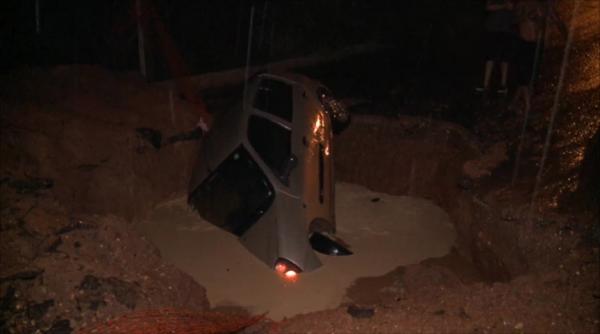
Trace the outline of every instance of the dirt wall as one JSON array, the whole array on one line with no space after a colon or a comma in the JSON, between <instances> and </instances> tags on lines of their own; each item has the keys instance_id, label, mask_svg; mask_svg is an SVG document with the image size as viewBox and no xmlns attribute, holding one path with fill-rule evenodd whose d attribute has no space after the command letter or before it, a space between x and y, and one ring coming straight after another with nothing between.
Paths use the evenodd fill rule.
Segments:
<instances>
[{"instance_id":1,"label":"dirt wall","mask_svg":"<svg viewBox=\"0 0 600 334\"><path fill-rule=\"evenodd\" d=\"M1 152L4 157L0 172L3 177L13 179L26 179L32 177L41 177L53 180L53 193L64 206L76 213L114 214L130 220L140 216L158 202L167 199L184 189L188 179L191 156L196 149L197 141L183 141L165 146L168 137L192 130L197 120L193 107L165 88L148 85L136 75L110 72L94 66L65 66L46 71L19 72L3 80L12 84L3 88L2 107L2 139Z\"/></svg>"},{"instance_id":2,"label":"dirt wall","mask_svg":"<svg viewBox=\"0 0 600 334\"><path fill-rule=\"evenodd\" d=\"M361 184L377 191L398 195L409 195L430 199L448 212L459 234L456 245L458 256L470 263L479 274L479 279L490 281L507 281L525 271L526 266L517 244L516 232L505 224L488 224L493 220L499 220L498 214L480 199L474 187L478 181L466 176L463 168L467 162L476 162L486 158L476 140L464 129L454 124L413 117L390 118L374 116L360 116L353 118L353 122L335 141L336 176L338 180Z\"/></svg>"},{"instance_id":3,"label":"dirt wall","mask_svg":"<svg viewBox=\"0 0 600 334\"><path fill-rule=\"evenodd\" d=\"M198 140L192 140L198 133L192 132L197 120L193 107L165 88L148 85L135 74L115 73L93 66L65 66L47 70L19 71L3 77L0 92L0 255L0 332L31 333L37 331L66 333L134 311L153 310L167 307L203 311L209 307L205 289L186 274L163 261L158 250L134 231L131 222L142 218L152 207L185 191Z\"/></svg>"}]
</instances>

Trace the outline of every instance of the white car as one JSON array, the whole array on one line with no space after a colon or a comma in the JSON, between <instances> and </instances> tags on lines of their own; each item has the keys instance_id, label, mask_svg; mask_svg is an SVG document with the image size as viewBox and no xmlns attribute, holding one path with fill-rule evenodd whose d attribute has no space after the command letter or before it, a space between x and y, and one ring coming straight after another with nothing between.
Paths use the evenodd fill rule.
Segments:
<instances>
[{"instance_id":1,"label":"white car","mask_svg":"<svg viewBox=\"0 0 600 334\"><path fill-rule=\"evenodd\" d=\"M219 116L203 141L190 184L188 202L207 221L238 236L243 245L258 258L288 279L294 279L298 273L315 270L322 265L315 251L330 255L351 255L347 246L334 236L336 228L334 205L334 181L332 147L332 122L344 123L350 121L347 112L332 96L328 89L318 82L300 75L287 73L271 74L264 73L256 76L248 83L242 105Z\"/></svg>"}]
</instances>

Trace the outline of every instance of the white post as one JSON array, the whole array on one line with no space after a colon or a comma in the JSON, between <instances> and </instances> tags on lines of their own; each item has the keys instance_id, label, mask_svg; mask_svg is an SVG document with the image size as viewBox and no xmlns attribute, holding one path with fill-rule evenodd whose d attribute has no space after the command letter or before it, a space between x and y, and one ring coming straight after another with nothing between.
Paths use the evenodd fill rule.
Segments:
<instances>
[{"instance_id":1,"label":"white post","mask_svg":"<svg viewBox=\"0 0 600 334\"><path fill-rule=\"evenodd\" d=\"M140 71L143 77L146 77L147 74L146 69L146 59L145 54L144 37L144 33L142 23L142 17L141 0L136 0L137 27L138 50L139 60Z\"/></svg>"}]
</instances>

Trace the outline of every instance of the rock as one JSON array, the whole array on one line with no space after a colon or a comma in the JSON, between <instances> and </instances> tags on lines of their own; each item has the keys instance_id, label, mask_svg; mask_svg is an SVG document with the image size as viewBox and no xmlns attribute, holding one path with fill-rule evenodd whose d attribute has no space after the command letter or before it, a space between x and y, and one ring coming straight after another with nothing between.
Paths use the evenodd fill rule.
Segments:
<instances>
[{"instance_id":1,"label":"rock","mask_svg":"<svg viewBox=\"0 0 600 334\"><path fill-rule=\"evenodd\" d=\"M84 172L91 172L93 171L101 165L98 164L82 164L78 166L77 165L77 170Z\"/></svg>"},{"instance_id":2,"label":"rock","mask_svg":"<svg viewBox=\"0 0 600 334\"><path fill-rule=\"evenodd\" d=\"M12 309L14 308L14 306L16 298L16 291L13 286L9 286L6 291L4 295L0 300L0 314L7 312Z\"/></svg>"},{"instance_id":3,"label":"rock","mask_svg":"<svg viewBox=\"0 0 600 334\"><path fill-rule=\"evenodd\" d=\"M508 221L508 222L516 220L516 215L513 209L509 208L508 208L501 210L501 219L504 221Z\"/></svg>"},{"instance_id":4,"label":"rock","mask_svg":"<svg viewBox=\"0 0 600 334\"><path fill-rule=\"evenodd\" d=\"M86 308L95 311L101 307L106 305L106 302L104 300L103 295L106 290L104 286L104 280L95 276L91 275L86 275L83 279L79 286L79 294L77 298L78 305L83 308Z\"/></svg>"},{"instance_id":5,"label":"rock","mask_svg":"<svg viewBox=\"0 0 600 334\"><path fill-rule=\"evenodd\" d=\"M600 129L599 127L594 136L588 142L586 146L582 164L581 165L581 169L578 188L584 196L587 203L591 208L600 209L600 176L598 172L600 168Z\"/></svg>"},{"instance_id":6,"label":"rock","mask_svg":"<svg viewBox=\"0 0 600 334\"><path fill-rule=\"evenodd\" d=\"M71 219L70 223L59 230L58 230L57 234L65 234L78 229L91 229L96 228L96 226L92 224L83 222L82 220L76 219Z\"/></svg>"},{"instance_id":7,"label":"rock","mask_svg":"<svg viewBox=\"0 0 600 334\"><path fill-rule=\"evenodd\" d=\"M471 318L471 317L466 311L464 308L460 308L459 313L458 312L459 317L465 320L470 320Z\"/></svg>"},{"instance_id":8,"label":"rock","mask_svg":"<svg viewBox=\"0 0 600 334\"><path fill-rule=\"evenodd\" d=\"M68 220L64 216L64 212L59 208L48 205L48 207L36 206L26 213L26 214L23 218L24 224L23 226L26 231L35 236L39 236L46 237L54 234L68 224Z\"/></svg>"},{"instance_id":9,"label":"rock","mask_svg":"<svg viewBox=\"0 0 600 334\"><path fill-rule=\"evenodd\" d=\"M81 289L85 291L94 291L98 290L101 286L101 280L98 278L92 275L86 275L82 281L79 287Z\"/></svg>"},{"instance_id":10,"label":"rock","mask_svg":"<svg viewBox=\"0 0 600 334\"><path fill-rule=\"evenodd\" d=\"M474 181L469 178L464 176L462 177L461 177L458 183L458 187L463 190L470 190L474 188Z\"/></svg>"},{"instance_id":11,"label":"rock","mask_svg":"<svg viewBox=\"0 0 600 334\"><path fill-rule=\"evenodd\" d=\"M90 302L88 308L91 310L95 311L102 307L106 306L106 302L103 300L94 300Z\"/></svg>"},{"instance_id":12,"label":"rock","mask_svg":"<svg viewBox=\"0 0 600 334\"><path fill-rule=\"evenodd\" d=\"M499 142L490 147L479 159L471 160L464 163L463 168L463 174L472 179L479 179L484 176L491 175L492 171L497 168L500 164L508 159L506 142Z\"/></svg>"},{"instance_id":13,"label":"rock","mask_svg":"<svg viewBox=\"0 0 600 334\"><path fill-rule=\"evenodd\" d=\"M61 237L54 237L48 241L46 249L47 252L56 252L58 247L62 244L62 240Z\"/></svg>"},{"instance_id":14,"label":"rock","mask_svg":"<svg viewBox=\"0 0 600 334\"><path fill-rule=\"evenodd\" d=\"M36 320L40 320L47 312L50 307L54 306L54 301L52 298L41 303L35 304L32 305L28 307L27 311L30 318Z\"/></svg>"},{"instance_id":15,"label":"rock","mask_svg":"<svg viewBox=\"0 0 600 334\"><path fill-rule=\"evenodd\" d=\"M349 305L347 309L347 313L349 314L354 318L370 318L374 316L374 308L370 307L363 307L355 305Z\"/></svg>"},{"instance_id":16,"label":"rock","mask_svg":"<svg viewBox=\"0 0 600 334\"><path fill-rule=\"evenodd\" d=\"M113 294L118 302L130 309L135 309L140 294L138 285L124 281L115 277L101 278L91 275L86 275L80 284L79 289L83 292L83 296L78 299L81 304L87 305L89 309L95 310L106 304L102 296L105 291Z\"/></svg>"},{"instance_id":17,"label":"rock","mask_svg":"<svg viewBox=\"0 0 600 334\"><path fill-rule=\"evenodd\" d=\"M45 334L71 334L73 330L70 325L70 321L66 319L59 319L54 322L49 330L46 331Z\"/></svg>"},{"instance_id":18,"label":"rock","mask_svg":"<svg viewBox=\"0 0 600 334\"><path fill-rule=\"evenodd\" d=\"M551 219L547 219L539 218L536 225L541 228L543 228L556 224L556 221L555 221Z\"/></svg>"},{"instance_id":19,"label":"rock","mask_svg":"<svg viewBox=\"0 0 600 334\"><path fill-rule=\"evenodd\" d=\"M17 193L22 194L36 194L38 191L52 188L54 186L54 182L52 179L44 178L31 178L27 179L9 179L7 182L8 186L16 190Z\"/></svg>"},{"instance_id":20,"label":"rock","mask_svg":"<svg viewBox=\"0 0 600 334\"><path fill-rule=\"evenodd\" d=\"M196 128L192 130L191 131L179 133L170 137L165 140L164 146L173 144L177 142L184 141L197 140L201 139L203 135L202 130L203 129L197 128Z\"/></svg>"},{"instance_id":21,"label":"rock","mask_svg":"<svg viewBox=\"0 0 600 334\"><path fill-rule=\"evenodd\" d=\"M37 269L33 270L28 270L22 271L6 277L0 278L0 282L19 280L30 280L34 279L44 272L44 270L40 269Z\"/></svg>"},{"instance_id":22,"label":"rock","mask_svg":"<svg viewBox=\"0 0 600 334\"><path fill-rule=\"evenodd\" d=\"M134 309L137 303L139 295L139 287L135 284L124 281L114 277L109 277L111 278L106 279L106 283L118 302L130 309Z\"/></svg>"},{"instance_id":23,"label":"rock","mask_svg":"<svg viewBox=\"0 0 600 334\"><path fill-rule=\"evenodd\" d=\"M155 150L159 150L162 145L162 135L160 131L154 129L148 128L136 128L136 132L139 139L149 142ZM138 148L138 152L143 152L143 148Z\"/></svg>"}]
</instances>

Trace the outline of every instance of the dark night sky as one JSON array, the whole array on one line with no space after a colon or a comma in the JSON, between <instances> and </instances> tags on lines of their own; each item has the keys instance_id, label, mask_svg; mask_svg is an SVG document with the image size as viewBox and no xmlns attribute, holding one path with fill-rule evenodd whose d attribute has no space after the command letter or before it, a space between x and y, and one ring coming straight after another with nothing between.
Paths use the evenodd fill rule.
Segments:
<instances>
[{"instance_id":1,"label":"dark night sky","mask_svg":"<svg viewBox=\"0 0 600 334\"><path fill-rule=\"evenodd\" d=\"M430 0L379 1L357 0L266 1L254 1L255 8L253 61L257 63L306 54L325 49L334 49L363 42L378 42L401 49L406 59L425 56L432 64L440 67L449 66L458 60L471 61L478 50L483 4L481 0L458 1ZM132 0L40 0L40 35L35 32L35 0L4 0L2 6L1 36L2 44L2 70L24 65L44 66L75 63L100 64L115 69L133 69L137 64L135 19ZM253 2L234 0L206 1L180 0L153 0L171 36L193 72L202 72L238 66L244 63L246 49L250 8ZM147 33L150 65L157 74L165 70L155 35L151 29Z\"/></svg>"}]
</instances>

